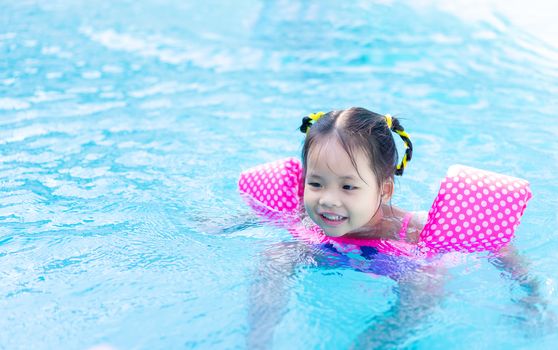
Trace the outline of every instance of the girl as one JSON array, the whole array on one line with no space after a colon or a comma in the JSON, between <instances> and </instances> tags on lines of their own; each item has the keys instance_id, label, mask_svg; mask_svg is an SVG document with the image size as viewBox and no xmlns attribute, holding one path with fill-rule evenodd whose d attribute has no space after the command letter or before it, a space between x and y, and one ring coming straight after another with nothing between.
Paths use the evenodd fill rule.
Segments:
<instances>
[{"instance_id":1,"label":"girl","mask_svg":"<svg viewBox=\"0 0 558 350\"><path fill-rule=\"evenodd\" d=\"M412 143L397 119L390 116L383 116L362 108L351 108L346 110L317 114L304 118L301 131L307 133L302 152L302 160L305 181L304 192L304 207L309 217L330 237L342 237L389 239L416 242L423 225L416 216L390 205L390 201L394 190L394 176L403 174L404 168L412 156ZM392 131L400 135L407 147L401 163L397 164L398 155Z\"/></svg>"},{"instance_id":2,"label":"girl","mask_svg":"<svg viewBox=\"0 0 558 350\"><path fill-rule=\"evenodd\" d=\"M404 242L408 245L416 245L425 220L417 215L392 206L390 202L394 189L394 177L402 175L407 164L412 158L412 145L409 136L396 118L380 115L362 108L351 109L314 114L304 118L300 129L306 136L302 152L304 184L304 216L310 218L329 237ZM275 325L280 321L287 299L288 290L286 286L299 264L338 268L349 267L361 271L377 273L378 265L389 272L383 273L399 282L396 293L398 300L389 311L372 319L368 327L355 341L355 348L392 348L404 344L439 304L443 295L443 264L416 263L406 258L362 251L362 255L369 264L342 263L352 260L339 258L342 254L333 247L325 245L318 246L296 241L272 245L265 253L250 294L250 329L248 344L250 348L264 348L270 345ZM516 283L525 290L526 297L516 301L525 311L526 319L531 323L534 317L542 322L552 320L552 316L542 319L546 305L539 292L539 282L528 274L525 265L508 244L495 255L491 262L506 273ZM399 163L393 132L400 136L406 148L402 159ZM537 322L535 328L542 324Z\"/></svg>"}]
</instances>

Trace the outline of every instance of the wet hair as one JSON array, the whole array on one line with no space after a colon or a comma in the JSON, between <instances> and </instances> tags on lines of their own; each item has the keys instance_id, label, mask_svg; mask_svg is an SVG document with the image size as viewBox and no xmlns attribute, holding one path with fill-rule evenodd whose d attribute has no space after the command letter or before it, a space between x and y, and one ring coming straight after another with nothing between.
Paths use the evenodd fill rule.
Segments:
<instances>
[{"instance_id":1,"label":"wet hair","mask_svg":"<svg viewBox=\"0 0 558 350\"><path fill-rule=\"evenodd\" d=\"M344 110L332 111L319 116L313 115L303 118L300 131L307 134L302 150L302 162L305 174L309 151L313 146L333 137L337 139L347 153L354 167L358 171L355 159L355 150L362 150L370 161L370 167L378 181L378 186L397 175L402 175L406 162L411 160L412 154L412 145L408 136L398 119L381 115L360 107L355 107ZM398 154L392 131L399 134L407 146L402 163L398 165ZM392 118L389 122L387 118Z\"/></svg>"}]
</instances>

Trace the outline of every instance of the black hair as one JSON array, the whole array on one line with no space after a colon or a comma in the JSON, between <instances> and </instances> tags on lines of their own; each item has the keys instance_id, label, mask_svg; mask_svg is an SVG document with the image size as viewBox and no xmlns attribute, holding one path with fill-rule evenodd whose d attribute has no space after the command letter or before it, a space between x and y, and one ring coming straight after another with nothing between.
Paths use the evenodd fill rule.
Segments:
<instances>
[{"instance_id":1,"label":"black hair","mask_svg":"<svg viewBox=\"0 0 558 350\"><path fill-rule=\"evenodd\" d=\"M376 176L379 186L389 179L393 179L394 175L402 175L406 162L411 160L412 154L412 144L407 134L397 118L391 117L391 126L386 116L378 114L361 107L353 107L348 109L328 112L315 121L307 116L303 118L300 130L307 134L302 150L302 160L304 171L306 173L307 157L312 146L331 136L336 137L349 156L354 167L358 171L354 155L355 150L363 150L370 161L370 168ZM398 154L392 132L393 131L399 134L407 146L402 163L398 165Z\"/></svg>"}]
</instances>

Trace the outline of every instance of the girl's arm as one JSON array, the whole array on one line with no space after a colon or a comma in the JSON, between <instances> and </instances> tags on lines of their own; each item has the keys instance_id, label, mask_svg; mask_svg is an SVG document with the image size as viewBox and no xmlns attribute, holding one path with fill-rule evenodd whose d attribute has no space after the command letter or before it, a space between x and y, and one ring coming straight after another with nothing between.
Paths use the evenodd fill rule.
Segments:
<instances>
[{"instance_id":1,"label":"girl's arm","mask_svg":"<svg viewBox=\"0 0 558 350\"><path fill-rule=\"evenodd\" d=\"M406 348L412 344L406 344L406 342L428 325L427 319L443 300L444 293L443 288L445 279L441 268L426 267L410 272L398 280L398 285L396 291L397 299L394 305L382 315L376 316L370 321L367 328L357 338L352 347L354 349L383 349Z\"/></svg>"},{"instance_id":2,"label":"girl's arm","mask_svg":"<svg viewBox=\"0 0 558 350\"><path fill-rule=\"evenodd\" d=\"M272 245L262 254L259 266L255 274L254 280L250 288L249 299L249 331L247 342L247 349L265 349L271 347L275 328L283 316L288 300L289 286L295 273L296 267L300 264L314 264L312 254L308 245L298 242L281 242Z\"/></svg>"},{"instance_id":3,"label":"girl's arm","mask_svg":"<svg viewBox=\"0 0 558 350\"><path fill-rule=\"evenodd\" d=\"M543 293L541 280L529 272L529 263L525 258L519 255L515 247L510 244L501 249L495 257L490 260L492 264L507 274L511 280L515 282L522 290L526 296L513 300L521 309L521 313L515 318L521 322L526 332L546 332L556 330L556 315L550 310L548 310L548 301Z\"/></svg>"},{"instance_id":4,"label":"girl's arm","mask_svg":"<svg viewBox=\"0 0 558 350\"><path fill-rule=\"evenodd\" d=\"M519 255L516 248L510 244L501 249L496 256L492 259L490 261L494 266L503 271L525 291L527 295L519 301L527 307L539 309L539 312L547 308L547 302L541 292L541 281L530 273L529 268L529 264L525 258Z\"/></svg>"}]
</instances>

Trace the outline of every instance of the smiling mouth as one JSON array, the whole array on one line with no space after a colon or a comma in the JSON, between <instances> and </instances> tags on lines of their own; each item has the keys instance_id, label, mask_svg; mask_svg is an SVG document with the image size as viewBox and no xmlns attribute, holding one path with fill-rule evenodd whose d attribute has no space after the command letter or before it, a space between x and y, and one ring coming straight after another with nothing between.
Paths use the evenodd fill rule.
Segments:
<instances>
[{"instance_id":1,"label":"smiling mouth","mask_svg":"<svg viewBox=\"0 0 558 350\"><path fill-rule=\"evenodd\" d=\"M323 221L327 224L332 226L336 226L341 224L347 220L347 217L346 217L339 215L328 213L321 213L319 214L322 220Z\"/></svg>"}]
</instances>

